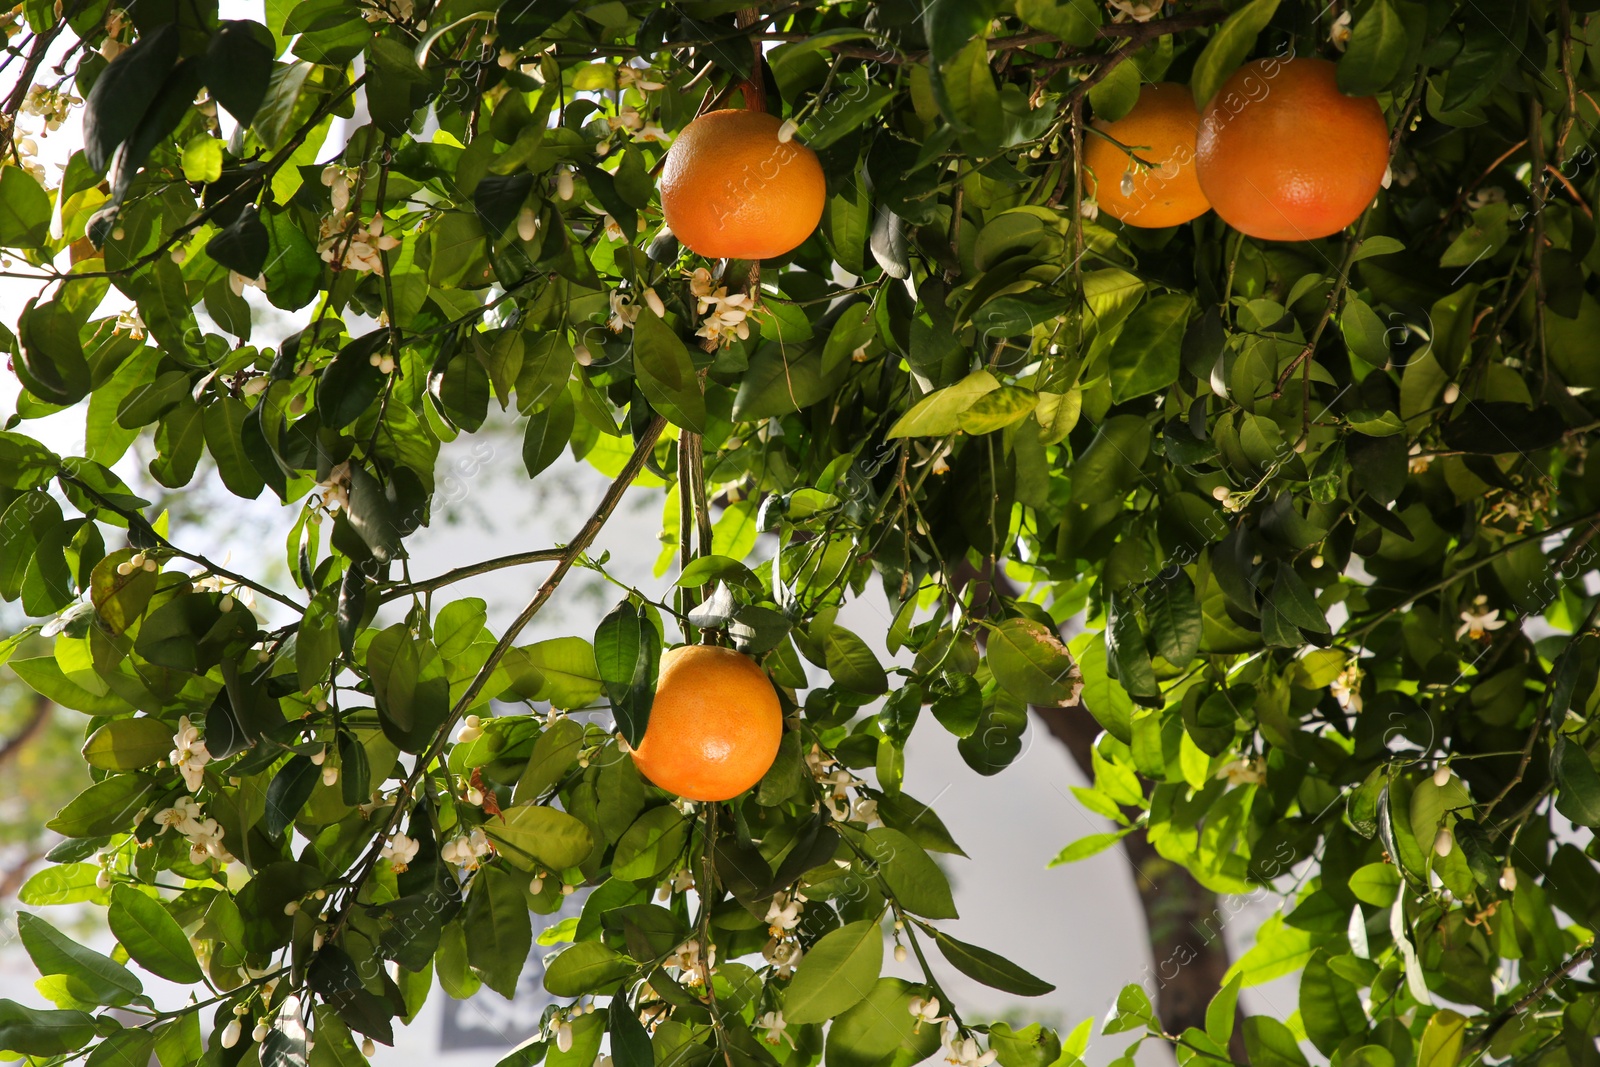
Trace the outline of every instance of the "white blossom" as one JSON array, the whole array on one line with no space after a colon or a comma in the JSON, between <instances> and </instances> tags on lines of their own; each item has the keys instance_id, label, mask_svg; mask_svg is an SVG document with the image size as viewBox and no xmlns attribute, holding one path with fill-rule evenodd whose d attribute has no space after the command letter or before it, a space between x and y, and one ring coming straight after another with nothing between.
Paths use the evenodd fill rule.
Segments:
<instances>
[{"instance_id":1,"label":"white blossom","mask_svg":"<svg viewBox=\"0 0 1600 1067\"><path fill-rule=\"evenodd\" d=\"M1226 779L1230 785L1262 784L1266 778L1260 760L1242 757L1230 761L1218 770L1214 776L1217 779Z\"/></svg>"},{"instance_id":2,"label":"white blossom","mask_svg":"<svg viewBox=\"0 0 1600 1067\"><path fill-rule=\"evenodd\" d=\"M211 759L205 743L201 738L198 728L194 727L186 715L180 718L178 731L173 738L174 748L169 757L170 761L180 772L188 789L193 793L202 787L204 780L204 767Z\"/></svg>"},{"instance_id":3,"label":"white blossom","mask_svg":"<svg viewBox=\"0 0 1600 1067\"><path fill-rule=\"evenodd\" d=\"M405 872L410 862L416 857L421 843L403 833L396 832L386 843L381 851L380 858L390 860L391 868L397 873Z\"/></svg>"},{"instance_id":4,"label":"white blossom","mask_svg":"<svg viewBox=\"0 0 1600 1067\"><path fill-rule=\"evenodd\" d=\"M777 1045L784 1040L788 1040L792 1046L794 1041L786 1032L786 1023L781 1012L775 1011L768 1011L755 1020L755 1025L757 1029L764 1031L763 1038L768 1044Z\"/></svg>"},{"instance_id":5,"label":"white blossom","mask_svg":"<svg viewBox=\"0 0 1600 1067\"><path fill-rule=\"evenodd\" d=\"M1499 609L1486 610L1487 596L1480 594L1473 599L1474 610L1464 610L1459 613L1462 623L1456 633L1457 639L1468 638L1479 640L1491 632L1502 629L1507 623L1499 618Z\"/></svg>"},{"instance_id":6,"label":"white blossom","mask_svg":"<svg viewBox=\"0 0 1600 1067\"><path fill-rule=\"evenodd\" d=\"M1329 35L1331 42L1338 51L1345 52L1351 38L1353 15L1351 11L1346 10L1336 19L1330 28Z\"/></svg>"}]
</instances>

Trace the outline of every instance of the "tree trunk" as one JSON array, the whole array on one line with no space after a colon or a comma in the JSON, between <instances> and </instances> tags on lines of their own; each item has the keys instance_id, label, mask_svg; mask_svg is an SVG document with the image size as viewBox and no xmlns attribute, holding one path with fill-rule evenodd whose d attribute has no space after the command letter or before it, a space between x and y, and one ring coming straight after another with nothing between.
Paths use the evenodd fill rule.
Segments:
<instances>
[{"instance_id":1,"label":"tree trunk","mask_svg":"<svg viewBox=\"0 0 1600 1067\"><path fill-rule=\"evenodd\" d=\"M1220 987L1232 960L1221 932L1224 917L1215 894L1201 885L1182 867L1159 855L1141 831L1122 838L1121 847L1130 864L1145 917L1152 962L1145 985L1153 991L1161 1024L1167 1033L1178 1034L1191 1027L1204 1030L1207 1004ZM1034 707L1033 712L1054 737L1065 746L1086 777L1093 777L1091 750L1101 728L1081 705L1065 708ZM1235 1059L1244 1059L1239 1026L1235 1025L1233 1039Z\"/></svg>"},{"instance_id":2,"label":"tree trunk","mask_svg":"<svg viewBox=\"0 0 1600 1067\"><path fill-rule=\"evenodd\" d=\"M1216 894L1202 886L1181 866L1159 855L1141 830L1121 839L1121 847L1130 864L1144 914L1152 962L1143 985L1152 993L1162 1027L1167 1034L1180 1035L1188 1028L1205 1029L1206 1009L1232 962L1222 934L1224 919ZM1063 708L1032 706L1033 712L1055 738L1062 743L1087 779L1093 780L1092 748L1102 729L1081 703ZM975 618L988 614L996 591L1012 598L1016 592L1003 572L987 567L981 570L963 562L951 579L958 589L975 582L983 587L973 590L971 612ZM1246 1059L1239 1024L1243 1015L1237 1012L1230 1050L1237 1061Z\"/></svg>"}]
</instances>

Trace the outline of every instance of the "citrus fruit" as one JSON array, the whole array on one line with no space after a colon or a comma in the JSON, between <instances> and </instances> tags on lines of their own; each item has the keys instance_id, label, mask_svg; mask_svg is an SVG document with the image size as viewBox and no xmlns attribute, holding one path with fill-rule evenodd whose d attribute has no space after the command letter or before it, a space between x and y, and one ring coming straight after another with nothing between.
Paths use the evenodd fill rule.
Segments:
<instances>
[{"instance_id":1,"label":"citrus fruit","mask_svg":"<svg viewBox=\"0 0 1600 1067\"><path fill-rule=\"evenodd\" d=\"M1289 241L1314 239L1336 233L1355 221L1378 193L1389 162L1389 132L1381 108L1373 97L1348 97L1338 90L1335 63L1314 58L1256 60L1243 66L1230 77L1203 112L1197 144L1197 170L1200 184L1218 215L1232 227L1254 238Z\"/></svg>"},{"instance_id":2,"label":"citrus fruit","mask_svg":"<svg viewBox=\"0 0 1600 1067\"><path fill-rule=\"evenodd\" d=\"M637 767L654 785L692 801L717 801L731 798L756 784L773 764L782 735L782 712L774 687L761 668L751 659L734 650L706 645L688 645L668 650L661 657L658 682L644 738L632 754Z\"/></svg>"},{"instance_id":3,"label":"citrus fruit","mask_svg":"<svg viewBox=\"0 0 1600 1067\"><path fill-rule=\"evenodd\" d=\"M667 152L659 188L666 224L684 245L703 257L757 260L780 256L799 246L815 230L824 208L825 178L814 151L794 141L779 141L780 119L764 111L720 110L701 115L684 128Z\"/></svg>"},{"instance_id":4,"label":"citrus fruit","mask_svg":"<svg viewBox=\"0 0 1600 1067\"><path fill-rule=\"evenodd\" d=\"M1095 198L1101 210L1133 226L1155 228L1182 224L1204 213L1210 206L1195 174L1195 148L1200 116L1187 86L1165 83L1142 86L1137 104L1122 118L1109 122L1096 120L1093 127L1107 136L1086 135L1084 152L1086 193Z\"/></svg>"}]
</instances>

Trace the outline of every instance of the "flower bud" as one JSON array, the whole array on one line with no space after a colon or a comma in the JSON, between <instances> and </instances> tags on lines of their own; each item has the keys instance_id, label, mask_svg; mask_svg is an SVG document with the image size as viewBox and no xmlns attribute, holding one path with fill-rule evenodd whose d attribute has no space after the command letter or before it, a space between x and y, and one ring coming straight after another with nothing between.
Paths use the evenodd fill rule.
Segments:
<instances>
[{"instance_id":1,"label":"flower bud","mask_svg":"<svg viewBox=\"0 0 1600 1067\"><path fill-rule=\"evenodd\" d=\"M1448 856L1453 851L1454 843L1453 835L1448 828L1441 828L1434 841L1433 849L1436 855L1442 858Z\"/></svg>"},{"instance_id":2,"label":"flower bud","mask_svg":"<svg viewBox=\"0 0 1600 1067\"><path fill-rule=\"evenodd\" d=\"M1517 873L1514 867L1508 865L1504 869L1499 880L1499 884L1502 889L1507 892L1513 892L1517 887Z\"/></svg>"},{"instance_id":3,"label":"flower bud","mask_svg":"<svg viewBox=\"0 0 1600 1067\"><path fill-rule=\"evenodd\" d=\"M236 1017L229 1022L222 1032L220 1041L223 1048L231 1048L236 1045L241 1035L242 1027L239 1021Z\"/></svg>"},{"instance_id":4,"label":"flower bud","mask_svg":"<svg viewBox=\"0 0 1600 1067\"><path fill-rule=\"evenodd\" d=\"M333 786L338 783L339 772L337 767L327 766L322 771L322 781L325 786Z\"/></svg>"},{"instance_id":5,"label":"flower bud","mask_svg":"<svg viewBox=\"0 0 1600 1067\"><path fill-rule=\"evenodd\" d=\"M1441 764L1435 771L1432 777L1433 784L1437 787L1442 788L1446 787L1449 783L1452 777L1451 772L1447 764Z\"/></svg>"}]
</instances>

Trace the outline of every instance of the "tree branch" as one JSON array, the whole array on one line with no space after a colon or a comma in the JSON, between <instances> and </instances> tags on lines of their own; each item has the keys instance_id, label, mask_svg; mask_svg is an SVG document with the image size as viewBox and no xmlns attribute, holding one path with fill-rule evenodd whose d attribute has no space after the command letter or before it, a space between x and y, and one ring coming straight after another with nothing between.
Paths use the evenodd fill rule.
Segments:
<instances>
[{"instance_id":1,"label":"tree branch","mask_svg":"<svg viewBox=\"0 0 1600 1067\"><path fill-rule=\"evenodd\" d=\"M501 569L529 564L559 560L563 555L564 549L541 549L526 552L511 554L452 569L438 576L399 586L386 591L380 597L380 603L386 603L407 596L434 591L463 580Z\"/></svg>"}]
</instances>

